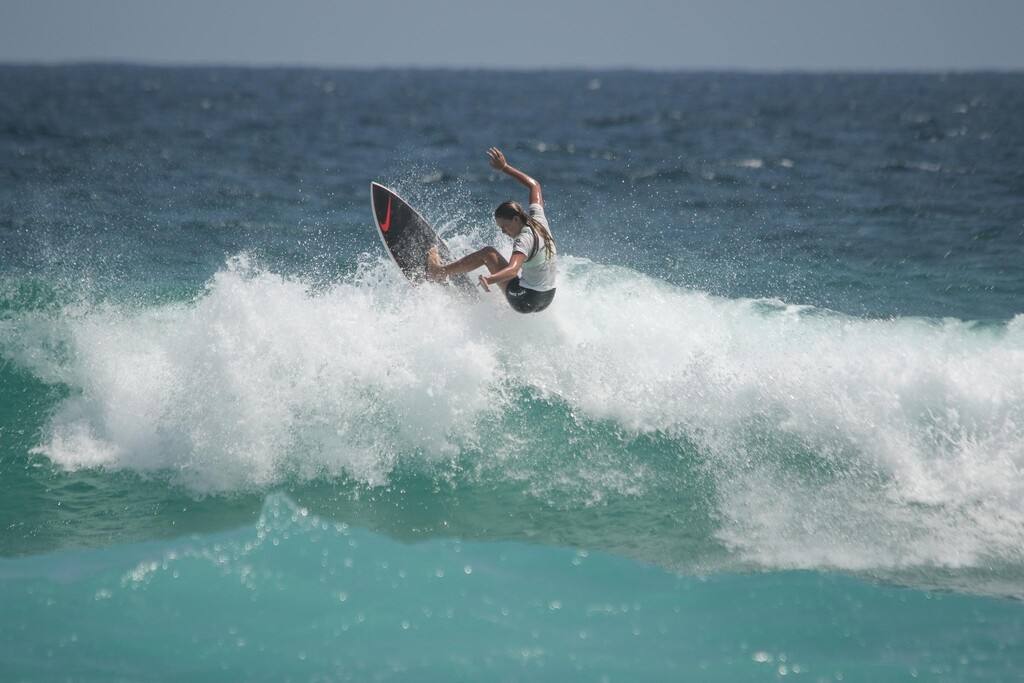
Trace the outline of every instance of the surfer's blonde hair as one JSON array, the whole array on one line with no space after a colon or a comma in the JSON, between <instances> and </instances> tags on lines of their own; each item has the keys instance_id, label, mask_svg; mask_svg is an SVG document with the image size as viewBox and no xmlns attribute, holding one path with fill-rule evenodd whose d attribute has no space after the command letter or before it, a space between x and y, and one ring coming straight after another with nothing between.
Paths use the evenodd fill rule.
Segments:
<instances>
[{"instance_id":1,"label":"surfer's blonde hair","mask_svg":"<svg viewBox=\"0 0 1024 683\"><path fill-rule=\"evenodd\" d=\"M512 200L507 200L499 205L494 212L494 217L503 219L510 220L514 217L520 218L524 225L530 226L543 242L548 251L544 260L550 260L555 253L555 246L553 238L549 230L539 221L527 213L520 204Z\"/></svg>"}]
</instances>

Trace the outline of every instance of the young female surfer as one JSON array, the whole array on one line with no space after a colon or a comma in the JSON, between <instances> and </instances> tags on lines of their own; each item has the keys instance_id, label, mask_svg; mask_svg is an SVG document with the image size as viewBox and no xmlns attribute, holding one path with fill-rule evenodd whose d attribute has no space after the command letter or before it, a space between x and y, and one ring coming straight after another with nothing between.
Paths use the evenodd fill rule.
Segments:
<instances>
[{"instance_id":1,"label":"young female surfer","mask_svg":"<svg viewBox=\"0 0 1024 683\"><path fill-rule=\"evenodd\" d=\"M513 239L512 257L507 261L494 247L487 247L446 265L441 264L436 248L428 252L428 275L434 280L487 267L489 275L479 275L479 282L485 291L490 291L490 285L498 285L514 310L523 313L539 312L548 307L554 297L556 276L556 248L544 213L541 186L536 180L509 165L501 151L492 147L488 152L491 167L512 177L529 190L530 195L528 212L513 200L505 201L494 210L494 218L501 231Z\"/></svg>"}]
</instances>

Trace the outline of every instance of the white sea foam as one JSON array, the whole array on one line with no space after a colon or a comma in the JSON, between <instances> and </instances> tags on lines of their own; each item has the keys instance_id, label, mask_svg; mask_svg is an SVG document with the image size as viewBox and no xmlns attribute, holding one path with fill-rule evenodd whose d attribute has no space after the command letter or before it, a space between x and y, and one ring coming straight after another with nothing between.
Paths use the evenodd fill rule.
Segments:
<instances>
[{"instance_id":1,"label":"white sea foam","mask_svg":"<svg viewBox=\"0 0 1024 683\"><path fill-rule=\"evenodd\" d=\"M953 320L864 320L766 302L721 300L622 274L592 268L560 299L559 333L547 339L553 347L586 349L552 357L550 371L559 381L548 389L594 416L609 418L634 429L666 431L686 436L704 446L718 489L721 539L748 560L770 566L868 568L938 564L955 567L972 565L987 557L1020 562L1024 544L1024 317L998 330ZM618 280L618 287L602 287L600 279ZM825 476L808 476L816 466L825 470Z\"/></svg>"},{"instance_id":2,"label":"white sea foam","mask_svg":"<svg viewBox=\"0 0 1024 683\"><path fill-rule=\"evenodd\" d=\"M241 256L229 262L194 302L134 309L109 306L68 312L56 319L25 319L1 329L0 350L45 380L68 384L72 392L55 413L37 451L64 466L172 472L179 482L202 492L262 487L290 476L348 475L375 485L386 480L399 458L456 458L468 449L486 453L494 445L477 442L480 423L499 418L519 387L562 403L582 419L610 421L624 430L683 439L698 445L715 485L717 537L745 561L775 567L899 568L923 564L962 567L997 561L1020 562L1024 542L1024 317L997 328L950 320L864 320L772 301L728 300L674 287L632 272L566 257L555 305L541 316L519 316L493 294L471 304L439 294L437 287L409 288L388 262L369 260L356 277L323 290L255 267ZM645 479L655 470L634 464L605 478L622 495L643 497ZM589 487L602 487L602 478L583 466L562 478ZM520 434L509 432L504 448L513 448Z\"/></svg>"},{"instance_id":3,"label":"white sea foam","mask_svg":"<svg viewBox=\"0 0 1024 683\"><path fill-rule=\"evenodd\" d=\"M20 357L38 369L40 377L60 377L74 392L52 419L50 434L37 451L70 468L100 465L139 471L176 470L180 482L205 492L265 485L298 468L302 477L345 472L371 483L383 481L398 449L417 449L436 457L454 452L448 436L472 435L474 422L490 409L494 375L500 370L496 357L466 326L479 325L482 312L451 317L440 298L369 271L362 283L343 284L314 295L306 284L252 268L244 257L233 260L194 303L133 310L102 308L61 319L70 355L65 361L40 349L21 348Z\"/></svg>"}]
</instances>

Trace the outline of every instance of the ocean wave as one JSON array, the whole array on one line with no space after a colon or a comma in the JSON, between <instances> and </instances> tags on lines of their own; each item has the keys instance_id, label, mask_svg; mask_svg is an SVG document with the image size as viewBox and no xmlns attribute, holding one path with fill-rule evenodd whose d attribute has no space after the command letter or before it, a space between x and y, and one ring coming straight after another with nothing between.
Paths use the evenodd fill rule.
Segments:
<instances>
[{"instance_id":1,"label":"ocean wave","mask_svg":"<svg viewBox=\"0 0 1024 683\"><path fill-rule=\"evenodd\" d=\"M937 566L956 571L996 565L1018 575L1024 556L1024 317L999 325L919 318L869 320L768 300L725 299L676 287L629 270L566 257L556 303L544 315L519 317L493 294L468 302L448 297L439 287L409 288L388 262L367 255L355 276L325 287L276 274L239 254L191 301L159 305L86 305L14 315L0 324L2 356L45 382L67 387L34 451L65 469L98 468L166 478L199 496L270 489L283 483L350 478L373 492L408 471L444 471L454 486L513 489L554 510L559 525L572 521L574 511L626 501L619 532L654 522L649 547L625 551L662 564L708 568L699 558L673 556L671 538L685 539L692 506L709 522L705 541L728 552L732 568L825 568L882 573Z\"/></svg>"}]
</instances>

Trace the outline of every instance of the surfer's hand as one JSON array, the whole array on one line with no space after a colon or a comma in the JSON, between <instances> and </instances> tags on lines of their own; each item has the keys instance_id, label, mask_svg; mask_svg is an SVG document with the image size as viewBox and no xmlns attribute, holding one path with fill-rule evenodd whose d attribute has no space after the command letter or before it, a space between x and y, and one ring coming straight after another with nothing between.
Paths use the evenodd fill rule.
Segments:
<instances>
[{"instance_id":1,"label":"surfer's hand","mask_svg":"<svg viewBox=\"0 0 1024 683\"><path fill-rule=\"evenodd\" d=\"M498 149L494 147L487 151L491 161L490 166L496 170L503 171L508 165L503 153Z\"/></svg>"},{"instance_id":2,"label":"surfer's hand","mask_svg":"<svg viewBox=\"0 0 1024 683\"><path fill-rule=\"evenodd\" d=\"M487 280L485 276L481 274L479 277L479 285L483 288L485 292L490 292Z\"/></svg>"}]
</instances>

